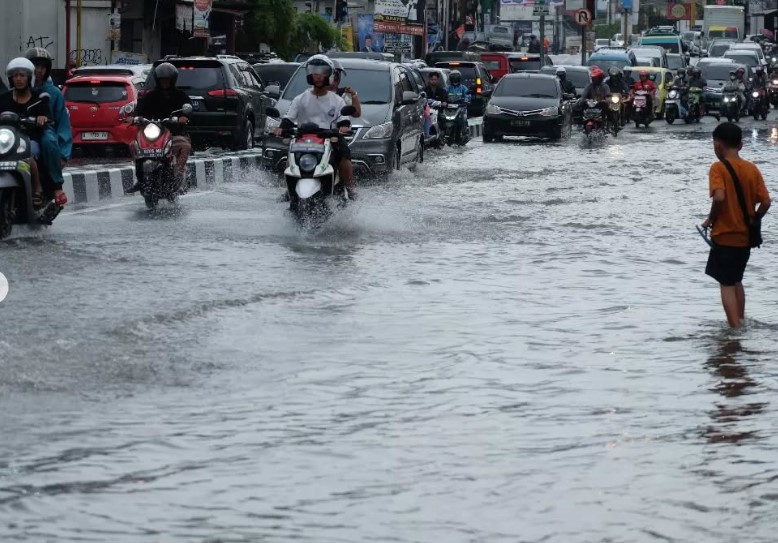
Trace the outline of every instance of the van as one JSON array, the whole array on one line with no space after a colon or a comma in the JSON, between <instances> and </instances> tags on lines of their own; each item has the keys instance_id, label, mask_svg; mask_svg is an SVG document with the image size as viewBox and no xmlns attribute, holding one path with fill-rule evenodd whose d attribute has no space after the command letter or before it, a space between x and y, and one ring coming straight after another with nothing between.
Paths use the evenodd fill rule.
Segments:
<instances>
[{"instance_id":1,"label":"van","mask_svg":"<svg viewBox=\"0 0 778 543\"><path fill-rule=\"evenodd\" d=\"M607 73L611 67L616 67L622 69L626 66L636 66L637 62L635 54L630 50L621 50L605 49L594 53L590 56L587 62L587 66L596 66Z\"/></svg>"}]
</instances>

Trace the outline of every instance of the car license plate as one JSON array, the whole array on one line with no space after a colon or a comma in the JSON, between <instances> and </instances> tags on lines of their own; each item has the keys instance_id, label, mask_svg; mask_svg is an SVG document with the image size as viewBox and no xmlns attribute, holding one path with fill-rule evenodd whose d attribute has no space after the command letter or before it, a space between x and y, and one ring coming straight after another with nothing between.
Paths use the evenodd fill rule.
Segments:
<instances>
[{"instance_id":1,"label":"car license plate","mask_svg":"<svg viewBox=\"0 0 778 543\"><path fill-rule=\"evenodd\" d=\"M81 139L84 141L103 140L108 140L108 132L83 132L81 135Z\"/></svg>"},{"instance_id":2,"label":"car license plate","mask_svg":"<svg viewBox=\"0 0 778 543\"><path fill-rule=\"evenodd\" d=\"M521 127L529 127L530 125L530 121L526 120L513 120L511 123L512 126Z\"/></svg>"}]
</instances>

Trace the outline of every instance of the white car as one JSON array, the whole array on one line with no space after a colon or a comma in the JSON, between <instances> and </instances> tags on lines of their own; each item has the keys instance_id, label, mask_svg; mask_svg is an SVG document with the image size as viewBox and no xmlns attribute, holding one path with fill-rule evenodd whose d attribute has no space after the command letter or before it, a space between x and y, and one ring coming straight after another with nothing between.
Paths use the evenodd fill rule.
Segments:
<instances>
[{"instance_id":1,"label":"white car","mask_svg":"<svg viewBox=\"0 0 778 543\"><path fill-rule=\"evenodd\" d=\"M747 50L755 52L760 61L763 66L767 66L768 62L760 45L754 42L737 42L739 43L734 43L730 46L729 51L742 50Z\"/></svg>"},{"instance_id":2,"label":"white car","mask_svg":"<svg viewBox=\"0 0 778 543\"><path fill-rule=\"evenodd\" d=\"M602 48L606 48L611 46L611 40L609 39L596 39L595 42L594 47L594 51L597 51Z\"/></svg>"}]
</instances>

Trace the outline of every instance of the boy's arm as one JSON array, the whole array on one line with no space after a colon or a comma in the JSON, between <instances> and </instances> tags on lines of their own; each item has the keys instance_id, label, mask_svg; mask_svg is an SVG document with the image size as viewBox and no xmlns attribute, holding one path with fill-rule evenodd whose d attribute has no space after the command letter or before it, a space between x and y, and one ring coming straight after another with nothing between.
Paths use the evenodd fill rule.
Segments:
<instances>
[{"instance_id":1,"label":"boy's arm","mask_svg":"<svg viewBox=\"0 0 778 543\"><path fill-rule=\"evenodd\" d=\"M757 195L756 193L758 204L755 213L756 219L761 219L768 211L771 205L771 200L762 176L760 171L758 177Z\"/></svg>"},{"instance_id":2,"label":"boy's arm","mask_svg":"<svg viewBox=\"0 0 778 543\"><path fill-rule=\"evenodd\" d=\"M709 185L710 195L712 199L710 213L702 225L703 228L711 227L715 222L724 207L725 198L724 181L722 170L724 165L716 163L711 166L709 174Z\"/></svg>"}]
</instances>

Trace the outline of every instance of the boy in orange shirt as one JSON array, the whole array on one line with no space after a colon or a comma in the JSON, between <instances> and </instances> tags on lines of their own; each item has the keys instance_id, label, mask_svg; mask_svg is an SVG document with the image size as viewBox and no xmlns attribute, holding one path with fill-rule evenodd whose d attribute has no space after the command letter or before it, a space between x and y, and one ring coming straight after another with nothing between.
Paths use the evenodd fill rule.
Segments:
<instances>
[{"instance_id":1,"label":"boy in orange shirt","mask_svg":"<svg viewBox=\"0 0 778 543\"><path fill-rule=\"evenodd\" d=\"M710 166L709 183L712 205L708 218L701 224L704 229L712 226L711 238L713 242L705 272L720 283L722 303L730 326L736 329L743 324L745 311L745 292L741 281L750 256L749 229L738 200L735 182L726 165L727 161L737 174L750 219L761 219L770 207L771 201L762 176L757 166L738 157L742 146L742 130L735 124L726 122L718 125L713 133L714 151L720 161Z\"/></svg>"}]
</instances>

